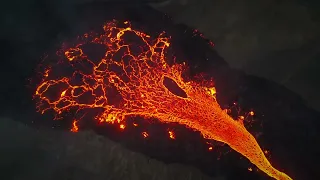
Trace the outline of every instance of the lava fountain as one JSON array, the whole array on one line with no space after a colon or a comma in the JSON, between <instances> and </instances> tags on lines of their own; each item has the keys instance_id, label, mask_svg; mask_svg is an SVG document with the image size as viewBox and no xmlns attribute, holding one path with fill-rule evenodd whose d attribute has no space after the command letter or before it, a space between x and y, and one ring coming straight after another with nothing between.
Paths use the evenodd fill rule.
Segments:
<instances>
[{"instance_id":1,"label":"lava fountain","mask_svg":"<svg viewBox=\"0 0 320 180\"><path fill-rule=\"evenodd\" d=\"M219 105L215 97L215 90L212 81L204 81L200 82L184 78L183 74L187 68L185 64L174 63L170 66L166 59L166 49L170 46L169 39L162 33L154 39L145 33L133 29L130 22L120 23L112 21L103 25L103 33L88 33L78 38L77 44L71 47L62 47L60 52L61 58L58 63L45 69L42 79L36 90L34 97L37 101L37 108L42 113L52 109L58 116L73 109L80 110L97 108L104 110L95 117L98 122L117 123L125 121L127 117L138 116L146 118L155 118L164 123L179 123L200 132L206 138L226 143L233 149L244 156L266 174L278 180L291 180L289 176L273 167L264 154L256 140L246 129L241 121L232 119ZM104 46L105 54L96 62L85 53L84 46L90 43ZM73 70L69 77L59 75L63 63ZM128 34L133 35L143 45L138 45L125 39ZM171 90L172 86L180 90L179 95ZM76 124L80 120L75 120L73 131L78 131Z\"/></svg>"}]
</instances>

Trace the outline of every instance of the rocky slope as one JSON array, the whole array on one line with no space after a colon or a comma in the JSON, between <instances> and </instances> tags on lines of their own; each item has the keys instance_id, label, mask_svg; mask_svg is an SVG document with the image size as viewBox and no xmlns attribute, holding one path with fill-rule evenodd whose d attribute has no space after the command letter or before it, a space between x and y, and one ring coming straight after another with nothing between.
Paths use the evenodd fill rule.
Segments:
<instances>
[{"instance_id":1,"label":"rocky slope","mask_svg":"<svg viewBox=\"0 0 320 180\"><path fill-rule=\"evenodd\" d=\"M8 179L19 179L23 178L42 179L48 177L59 179L63 178L76 179L81 178L100 179L104 178L117 179L149 179L154 177L161 179L185 179L186 172L191 172L190 178L196 179L205 178L211 179L220 176L230 179L268 179L262 172L249 172L247 169L250 164L234 152L229 153L217 161L218 152L206 152L205 141L199 137L199 133L193 132L182 127L175 126L181 133L182 139L172 142L160 135L148 143L133 137L134 132L122 135L112 133L112 129L94 129L95 133L91 132L86 132L74 135L67 132L68 124L61 122L52 122L48 116L41 116L34 112L34 104L31 100L32 93L26 86L26 79L33 76L34 68L43 52L54 50L60 41L99 25L107 19L128 19L136 22L145 27L146 31L157 33L165 29L172 37L172 45L179 59L187 60L191 68L191 73L206 72L215 79L220 105L225 106L237 101L244 110L249 111L252 107L256 112L256 121L263 123L263 129L256 127L248 129L254 133L262 131L262 136L258 138L259 142L272 153L271 161L296 179L319 179L317 168L319 148L317 141L319 133L319 113L307 107L303 101L297 94L282 86L262 78L248 75L241 71L231 68L225 60L214 50L208 45L207 41L198 36L194 36L194 31L186 25L176 24L160 12L146 6L139 7L135 5L125 6L121 4L95 3L78 6L66 5L60 12L53 10L53 5L39 1L23 6L17 6L12 2L15 14L8 7L4 23L6 27L2 29L1 48L4 61L2 62L0 79L2 83L0 101L1 115L9 118L1 121L2 155L2 171ZM169 125L156 125L151 128L165 130ZM178 163L181 165L169 165ZM100 133L103 137L96 135ZM147 163L148 158L152 159Z\"/></svg>"},{"instance_id":2,"label":"rocky slope","mask_svg":"<svg viewBox=\"0 0 320 180\"><path fill-rule=\"evenodd\" d=\"M171 0L164 4L154 6L172 16L175 22L179 23L183 23L198 29L215 42L218 53L229 63L231 67L243 70L247 73L257 76L266 78L283 85L302 96L312 108L320 109L319 102L320 98L318 94L320 89L318 75L320 68L319 60L320 56L319 31L320 33L320 14L317 12L320 7L320 2L309 0L301 0L293 1L283 0L279 1L275 0L266 0L258 1L242 0L238 1L226 0Z\"/></svg>"},{"instance_id":3,"label":"rocky slope","mask_svg":"<svg viewBox=\"0 0 320 180\"><path fill-rule=\"evenodd\" d=\"M81 132L76 134L68 132L49 130L36 130L11 119L1 118L0 121L1 158L0 167L1 178L13 180L28 179L67 180L85 180L89 179L96 180L171 180L179 179L190 180L223 180L223 178L215 178L209 177L203 174L198 170L192 167L179 164L165 164L156 160L149 158L141 154L130 151L120 145L92 132Z\"/></svg>"}]
</instances>

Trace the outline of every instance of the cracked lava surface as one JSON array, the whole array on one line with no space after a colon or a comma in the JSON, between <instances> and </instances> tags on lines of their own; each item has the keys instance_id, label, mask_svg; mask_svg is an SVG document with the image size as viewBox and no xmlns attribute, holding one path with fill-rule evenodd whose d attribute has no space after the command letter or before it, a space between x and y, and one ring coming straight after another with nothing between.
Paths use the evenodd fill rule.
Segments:
<instances>
[{"instance_id":1,"label":"cracked lava surface","mask_svg":"<svg viewBox=\"0 0 320 180\"><path fill-rule=\"evenodd\" d=\"M125 121L127 117L138 116L145 118L155 118L164 123L179 123L200 132L204 138L218 141L228 144L231 148L239 153L266 174L278 180L291 180L289 176L273 167L266 157L255 138L247 131L241 120L235 120L222 109L215 98L215 90L212 81L197 82L183 78L183 74L187 68L185 64L174 63L170 65L166 61L166 50L170 45L168 37L163 33L154 38L140 31L133 29L130 22L119 23L115 21L105 23L103 27L103 33L87 33L77 39L77 43L71 47L63 46L58 53L61 58L54 66L48 66L42 74L42 80L37 87L34 97L37 101L37 108L42 113L51 110L55 111L57 116L72 109L80 110L96 108L103 109L102 113L96 115L95 119L100 122L119 123ZM90 59L85 50L86 44L94 44L103 47L104 53L102 57L97 60ZM64 63L73 72L68 76L63 76L58 73L65 71L61 68ZM72 131L77 133L78 129L77 123L80 119L74 121ZM179 93L173 93L172 86L178 89ZM144 132L144 136L149 135Z\"/></svg>"}]
</instances>

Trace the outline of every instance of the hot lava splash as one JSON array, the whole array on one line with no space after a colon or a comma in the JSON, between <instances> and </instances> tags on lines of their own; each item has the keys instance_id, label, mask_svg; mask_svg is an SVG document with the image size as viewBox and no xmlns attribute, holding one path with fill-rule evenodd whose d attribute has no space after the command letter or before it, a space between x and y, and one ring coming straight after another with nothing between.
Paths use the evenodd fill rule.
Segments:
<instances>
[{"instance_id":1,"label":"hot lava splash","mask_svg":"<svg viewBox=\"0 0 320 180\"><path fill-rule=\"evenodd\" d=\"M37 87L34 98L38 100L37 107L42 114L48 110L53 110L59 115L72 109L80 110L98 108L104 110L94 118L100 122L117 123L125 121L127 117L138 116L146 118L155 118L164 123L179 123L200 132L206 138L226 143L233 149L244 156L261 170L273 178L280 180L290 180L289 176L273 167L268 160L254 137L248 132L240 120L235 120L229 116L225 110L221 109L215 98L215 89L210 81L197 82L184 77L186 67L185 63L180 64L176 63L170 65L166 60L166 49L170 46L169 39L162 32L157 38L153 39L148 35L138 30L134 30L129 22L120 23L114 21L104 24L102 33L88 33L78 38L77 45L66 47L66 45L59 51L61 58L57 64L47 67L43 75L43 79ZM95 44L103 47L105 53L96 61L89 57L85 50L86 44ZM75 120L72 131L78 132L77 124L79 120ZM68 76L61 76L62 72L71 70L73 72ZM172 88L179 89L179 93L174 93ZM66 63L69 70L62 69Z\"/></svg>"}]
</instances>

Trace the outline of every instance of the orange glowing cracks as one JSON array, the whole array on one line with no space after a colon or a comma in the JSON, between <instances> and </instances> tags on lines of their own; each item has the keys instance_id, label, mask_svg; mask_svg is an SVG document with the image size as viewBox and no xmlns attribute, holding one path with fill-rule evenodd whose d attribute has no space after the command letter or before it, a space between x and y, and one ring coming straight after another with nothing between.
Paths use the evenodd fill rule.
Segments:
<instances>
[{"instance_id":1,"label":"orange glowing cracks","mask_svg":"<svg viewBox=\"0 0 320 180\"><path fill-rule=\"evenodd\" d=\"M152 38L148 35L140 31L132 29L129 21L122 24L113 21L106 23L103 27L104 33L98 35L91 33L78 38L78 45L61 49L62 58L56 65L60 67L64 65L70 67L73 71L72 75L64 76L51 75L54 69L50 72L48 76L44 76L35 93L35 98L39 99L37 107L42 114L49 109L55 111L59 115L72 109L80 110L98 108L104 111L95 117L100 122L115 123L121 123L128 117L137 116L148 118L155 118L164 123L179 123L200 132L205 138L223 142L242 155L268 175L279 180L287 180L291 178L273 167L268 160L256 140L246 129L241 122L233 119L220 107L215 98L216 91L212 85L208 85L210 81L197 82L183 78L182 74L186 68L185 63L169 65L166 61L166 49L170 46L169 40L163 32L156 38ZM84 47L89 44L101 45L105 51L101 59L95 60L87 54ZM177 95L164 84L165 79L170 79L184 96ZM58 96L52 96L52 92L60 92ZM173 139L174 135L169 132L169 136ZM122 27L117 27L118 23Z\"/></svg>"}]
</instances>

